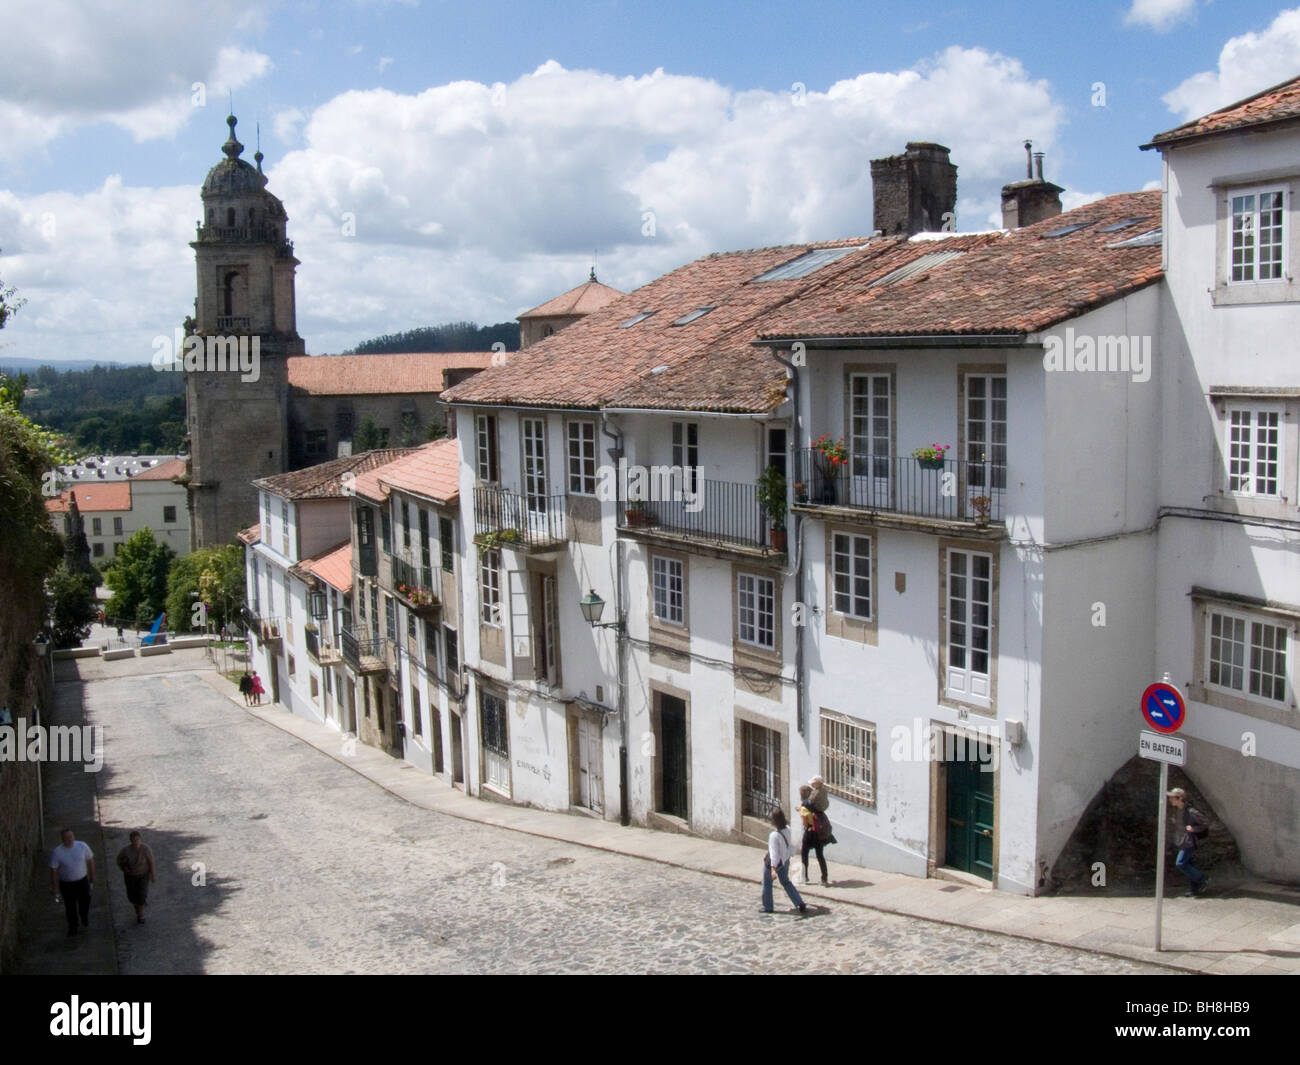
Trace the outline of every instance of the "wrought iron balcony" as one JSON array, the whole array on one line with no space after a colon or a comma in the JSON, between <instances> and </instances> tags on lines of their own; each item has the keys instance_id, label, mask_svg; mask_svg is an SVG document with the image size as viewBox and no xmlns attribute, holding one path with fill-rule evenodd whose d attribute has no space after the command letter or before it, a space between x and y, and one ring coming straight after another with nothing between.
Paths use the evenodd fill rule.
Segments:
<instances>
[{"instance_id":1,"label":"wrought iron balcony","mask_svg":"<svg viewBox=\"0 0 1300 1065\"><path fill-rule=\"evenodd\" d=\"M697 478L692 482L684 482L678 477L672 484L672 490L659 493L677 498L619 503L617 526L622 530L665 533L703 542L782 551L771 543L770 522L759 503L757 485Z\"/></svg>"},{"instance_id":2,"label":"wrought iron balcony","mask_svg":"<svg viewBox=\"0 0 1300 1065\"><path fill-rule=\"evenodd\" d=\"M282 640L282 626L281 619L277 617L254 617L251 622L250 628L256 634L263 644L277 643Z\"/></svg>"},{"instance_id":3,"label":"wrought iron balcony","mask_svg":"<svg viewBox=\"0 0 1300 1065\"><path fill-rule=\"evenodd\" d=\"M304 634L304 639L306 650L310 657L319 664L324 665L334 664L341 661L341 652L331 644L328 638L322 639L319 630L308 628Z\"/></svg>"},{"instance_id":4,"label":"wrought iron balcony","mask_svg":"<svg viewBox=\"0 0 1300 1065\"><path fill-rule=\"evenodd\" d=\"M475 544L487 548L507 547L525 551L547 550L562 546L567 540L567 515L564 495L531 496L492 486L479 486L474 489Z\"/></svg>"},{"instance_id":5,"label":"wrought iron balcony","mask_svg":"<svg viewBox=\"0 0 1300 1065\"><path fill-rule=\"evenodd\" d=\"M984 460L941 459L921 460L911 456L850 455L844 463L833 465L819 449L809 448L795 453L794 506L835 507L956 522L968 522L978 526L1001 521L1007 476L1007 465Z\"/></svg>"},{"instance_id":6,"label":"wrought iron balcony","mask_svg":"<svg viewBox=\"0 0 1300 1065\"><path fill-rule=\"evenodd\" d=\"M361 675L386 672L388 667L386 642L383 637L376 636L364 630L358 631L342 630L341 635L342 659L355 672Z\"/></svg>"},{"instance_id":7,"label":"wrought iron balcony","mask_svg":"<svg viewBox=\"0 0 1300 1065\"><path fill-rule=\"evenodd\" d=\"M392 589L414 611L422 615L432 615L440 609L439 597L434 590L434 575L432 566L417 565L411 561L388 552Z\"/></svg>"}]
</instances>

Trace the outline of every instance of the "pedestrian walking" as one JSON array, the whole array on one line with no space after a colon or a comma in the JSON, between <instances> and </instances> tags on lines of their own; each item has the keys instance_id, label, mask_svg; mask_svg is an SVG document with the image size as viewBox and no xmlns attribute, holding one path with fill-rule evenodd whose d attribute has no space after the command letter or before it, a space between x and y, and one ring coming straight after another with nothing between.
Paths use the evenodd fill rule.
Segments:
<instances>
[{"instance_id":1,"label":"pedestrian walking","mask_svg":"<svg viewBox=\"0 0 1300 1065\"><path fill-rule=\"evenodd\" d=\"M262 697L265 693L265 689L258 673L255 670L252 675L251 681L254 705L261 705Z\"/></svg>"},{"instance_id":2,"label":"pedestrian walking","mask_svg":"<svg viewBox=\"0 0 1300 1065\"><path fill-rule=\"evenodd\" d=\"M69 936L75 935L80 927L88 927L91 892L95 877L93 854L89 845L75 839L73 829L65 828L61 834L62 843L52 849L49 863L52 891L57 902L61 897L65 907Z\"/></svg>"},{"instance_id":3,"label":"pedestrian walking","mask_svg":"<svg viewBox=\"0 0 1300 1065\"><path fill-rule=\"evenodd\" d=\"M830 826L825 814L814 811L809 804L812 790L811 785L805 784L800 787L801 804L798 809L802 825L801 855L802 861L802 883L809 884L808 867L810 851L815 851L821 874L821 886L829 886L827 866L824 855L825 844L820 834L822 826Z\"/></svg>"},{"instance_id":4,"label":"pedestrian walking","mask_svg":"<svg viewBox=\"0 0 1300 1065\"><path fill-rule=\"evenodd\" d=\"M128 899L135 908L138 924L144 924L144 908L147 904L148 884L156 882L155 867L151 849L143 843L140 831L132 831L129 836L129 844L118 853L116 861L119 868L123 871Z\"/></svg>"},{"instance_id":5,"label":"pedestrian walking","mask_svg":"<svg viewBox=\"0 0 1300 1065\"><path fill-rule=\"evenodd\" d=\"M252 677L249 671L245 670L239 681L238 687L244 699L245 705L250 705L253 692Z\"/></svg>"},{"instance_id":6,"label":"pedestrian walking","mask_svg":"<svg viewBox=\"0 0 1300 1065\"><path fill-rule=\"evenodd\" d=\"M789 867L793 846L786 816L781 808L777 806L771 814L772 831L769 836L767 853L764 858L764 868L762 880L762 909L768 913L773 913L773 897L772 880L778 879L792 902L801 914L807 914L806 905L789 877Z\"/></svg>"},{"instance_id":7,"label":"pedestrian walking","mask_svg":"<svg viewBox=\"0 0 1300 1065\"><path fill-rule=\"evenodd\" d=\"M1190 884L1186 897L1196 897L1202 894L1209 879L1196 868L1193 861L1198 840L1208 835L1209 823L1204 814L1187 804L1185 789L1175 788L1167 792L1167 796L1176 813L1182 811L1179 820L1181 825L1176 844L1178 851L1176 866L1187 878Z\"/></svg>"}]
</instances>

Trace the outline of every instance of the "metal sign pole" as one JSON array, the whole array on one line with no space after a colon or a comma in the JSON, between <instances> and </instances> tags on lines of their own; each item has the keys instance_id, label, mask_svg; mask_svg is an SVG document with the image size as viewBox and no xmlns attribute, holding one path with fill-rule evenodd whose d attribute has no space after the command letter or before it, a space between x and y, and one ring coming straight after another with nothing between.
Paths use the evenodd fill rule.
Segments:
<instances>
[{"instance_id":1,"label":"metal sign pole","mask_svg":"<svg viewBox=\"0 0 1300 1065\"><path fill-rule=\"evenodd\" d=\"M1160 766L1158 801L1157 850L1156 865L1155 925L1154 948L1157 952L1162 950L1161 938L1162 934L1162 907L1164 890L1165 851L1166 829L1166 813L1165 809L1168 775L1168 763L1161 761Z\"/></svg>"}]
</instances>

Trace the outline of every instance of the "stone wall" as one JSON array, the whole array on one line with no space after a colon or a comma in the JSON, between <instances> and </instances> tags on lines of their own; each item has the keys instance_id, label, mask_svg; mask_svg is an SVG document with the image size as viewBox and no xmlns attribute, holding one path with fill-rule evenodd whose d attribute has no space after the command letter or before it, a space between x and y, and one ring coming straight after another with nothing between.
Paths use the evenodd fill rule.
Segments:
<instances>
[{"instance_id":1,"label":"stone wall","mask_svg":"<svg viewBox=\"0 0 1300 1065\"><path fill-rule=\"evenodd\" d=\"M18 942L19 914L27 900L34 867L42 858L38 766L32 761L0 761L0 973L11 972L15 969ZM17 666L17 674L6 687L5 702L15 719L22 715L31 723L33 703L49 708L52 697L40 671L44 661L33 652Z\"/></svg>"}]
</instances>

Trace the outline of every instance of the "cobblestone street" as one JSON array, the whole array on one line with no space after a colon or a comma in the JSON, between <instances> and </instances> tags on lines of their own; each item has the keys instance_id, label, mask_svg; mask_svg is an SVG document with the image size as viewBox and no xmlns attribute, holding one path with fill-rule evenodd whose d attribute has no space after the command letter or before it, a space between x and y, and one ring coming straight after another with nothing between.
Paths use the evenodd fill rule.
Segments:
<instances>
[{"instance_id":1,"label":"cobblestone street","mask_svg":"<svg viewBox=\"0 0 1300 1065\"><path fill-rule=\"evenodd\" d=\"M324 754L233 706L193 669L95 680L84 687L86 721L105 729L106 759L97 783L107 855L98 854L101 884L109 884L121 973L829 972L922 973L1168 972L1135 962L835 904L817 906L807 919L791 914L778 887L776 915L759 913L758 850L753 885L466 821L410 806ZM158 861L147 924L137 927L112 859L132 828L141 828ZM67 951L60 912L50 908L29 950ZM74 697L76 685L60 684L60 699Z\"/></svg>"}]
</instances>

